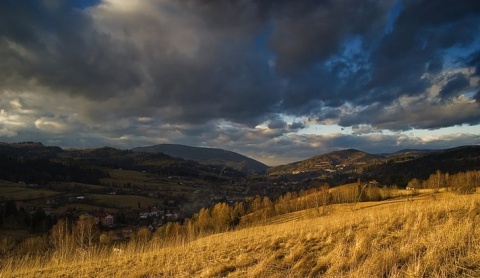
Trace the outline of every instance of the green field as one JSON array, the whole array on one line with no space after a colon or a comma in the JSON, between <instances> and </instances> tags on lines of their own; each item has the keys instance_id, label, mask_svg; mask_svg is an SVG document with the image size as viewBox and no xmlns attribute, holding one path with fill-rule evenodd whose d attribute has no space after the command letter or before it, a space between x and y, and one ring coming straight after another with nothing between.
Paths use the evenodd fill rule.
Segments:
<instances>
[{"instance_id":1,"label":"green field","mask_svg":"<svg viewBox=\"0 0 480 278\"><path fill-rule=\"evenodd\" d=\"M6 181L0 180L0 199L7 200L15 200L32 199L43 198L56 195L59 193L48 189L38 188L29 188L22 184Z\"/></svg>"},{"instance_id":2,"label":"green field","mask_svg":"<svg viewBox=\"0 0 480 278\"><path fill-rule=\"evenodd\" d=\"M202 181L183 177L181 178L160 176L148 173L136 171L116 169L109 169L108 172L110 177L101 179L101 183L107 186L113 186L118 188L122 188L128 185L147 190L170 191L168 192L177 191L191 191L194 184L202 183Z\"/></svg>"},{"instance_id":3,"label":"green field","mask_svg":"<svg viewBox=\"0 0 480 278\"><path fill-rule=\"evenodd\" d=\"M127 206L131 206L133 208L137 208L139 203L141 207L153 206L157 206L161 204L161 200L141 196L129 195L117 195L95 194L86 194L85 197L93 201L97 206L116 208Z\"/></svg>"}]
</instances>

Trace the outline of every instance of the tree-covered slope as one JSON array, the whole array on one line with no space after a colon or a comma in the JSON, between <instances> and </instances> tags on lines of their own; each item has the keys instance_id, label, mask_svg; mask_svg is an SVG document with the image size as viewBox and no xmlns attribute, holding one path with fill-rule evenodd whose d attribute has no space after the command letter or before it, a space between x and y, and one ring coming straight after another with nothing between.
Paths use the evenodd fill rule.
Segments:
<instances>
[{"instance_id":1,"label":"tree-covered slope","mask_svg":"<svg viewBox=\"0 0 480 278\"><path fill-rule=\"evenodd\" d=\"M175 157L191 160L207 164L223 164L235 168L235 169L251 173L264 173L268 167L260 162L240 154L234 152L221 149L213 148L194 147L176 144L161 144L157 145L144 147L133 148L132 151L137 152L162 153Z\"/></svg>"}]
</instances>

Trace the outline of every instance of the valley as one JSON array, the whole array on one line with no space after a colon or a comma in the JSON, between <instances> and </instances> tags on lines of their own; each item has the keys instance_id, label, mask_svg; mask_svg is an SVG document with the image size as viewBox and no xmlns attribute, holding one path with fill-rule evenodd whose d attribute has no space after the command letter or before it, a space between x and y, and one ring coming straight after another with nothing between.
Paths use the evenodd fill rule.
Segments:
<instances>
[{"instance_id":1,"label":"valley","mask_svg":"<svg viewBox=\"0 0 480 278\"><path fill-rule=\"evenodd\" d=\"M342 246L341 233L350 233L357 243L364 233L373 234L367 227L373 220L378 230L384 225L400 225L385 219L397 216L411 222L407 211L419 210L430 218L451 211L451 220L438 224L442 230L453 222L463 221L459 214L452 211L466 211L477 218L478 190L480 183L480 146L466 146L443 150L408 150L391 154L372 154L350 149L319 155L291 164L265 168L265 173L238 167L253 164L237 160L243 157L234 155L235 163L229 163L227 158L215 155L226 153L215 150L207 159L191 160L156 152L143 152L110 148L64 150L33 142L0 145L0 198L1 232L0 256L8 262L0 266L0 272L10 277L28 277L37 271L50 276L90 276L90 264L97 259L111 267L103 274L133 277L144 276L141 272L126 276L112 251L121 248L124 262L141 269L145 268L155 276L198 277L241 276L246 273L255 277L283 275L290 271L286 265L294 265L295 272L309 276L318 274L339 275L355 273L387 275L380 265L389 264L389 276L424 273L437 274L444 270L434 264L432 269L415 270L414 265L420 263L416 250L384 262L365 254L354 260L352 269L334 265L335 252L361 252L350 246ZM204 249L202 255L218 262L189 270L188 263L153 271L153 263L170 263L167 249L187 259L187 252L201 252L195 245L213 244L229 250L244 241L244 233L258 233L258 239L248 239L262 247L253 247L242 243L243 250L254 257L254 261L239 261L230 254ZM313 236L317 245L324 241L332 244L312 252L304 250L290 259L285 258L295 244L290 237L297 237L308 243ZM421 248L417 246L402 247L389 239L390 234L377 230L378 237L369 238L385 248L387 257L394 248ZM47 252L49 260L47 264L35 262L35 252ZM333 261L303 261L303 256L313 259L317 251ZM479 271L469 262L463 266L470 275ZM321 225L324 234L317 234L308 227ZM83 273L74 272L79 262L86 269ZM369 260L372 268L364 269L360 262ZM278 236L282 244L278 245L267 240ZM453 264L449 273L464 273ZM225 266L216 255L222 258L230 256ZM18 264L13 261L33 253ZM263 252L276 257L261 258ZM429 225L438 225L428 222L424 229L432 229ZM337 219L351 219L337 224ZM396 239L406 244L398 233ZM141 257L140 261L132 260L132 256ZM475 262L477 258L461 257ZM396 215L399 209L407 214ZM423 248L432 248L428 241ZM275 248L286 249L279 254ZM69 259L74 252L75 263ZM408 235L414 231L404 230ZM423 210L432 205L432 210Z\"/></svg>"}]
</instances>

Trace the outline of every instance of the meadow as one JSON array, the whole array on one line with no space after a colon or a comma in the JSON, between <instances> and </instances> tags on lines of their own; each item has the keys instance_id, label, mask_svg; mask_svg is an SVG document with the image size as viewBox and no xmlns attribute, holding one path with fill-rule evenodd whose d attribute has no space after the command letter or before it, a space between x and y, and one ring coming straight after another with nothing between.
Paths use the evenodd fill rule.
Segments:
<instances>
[{"instance_id":1,"label":"meadow","mask_svg":"<svg viewBox=\"0 0 480 278\"><path fill-rule=\"evenodd\" d=\"M140 204L144 207L151 206L159 206L159 200L152 198L140 196L132 195L119 195L97 194L85 194L85 197L92 201L95 205L103 207L116 208L123 206L135 208Z\"/></svg>"},{"instance_id":2,"label":"meadow","mask_svg":"<svg viewBox=\"0 0 480 278\"><path fill-rule=\"evenodd\" d=\"M467 195L457 195L451 192L442 192L432 195L427 191L410 198L400 197L383 201L328 205L322 213L313 208L274 216L231 231L201 236L191 239L180 236L165 241L157 236L142 239L136 236L129 244L76 250L67 253L55 252L49 255L32 253L20 259L7 259L0 263L0 277L480 277L480 228L477 223L480 219L480 197L478 193Z\"/></svg>"},{"instance_id":3,"label":"meadow","mask_svg":"<svg viewBox=\"0 0 480 278\"><path fill-rule=\"evenodd\" d=\"M57 192L42 188L35 188L29 187L25 184L16 183L2 180L0 180L0 193L1 199L6 200L15 200L32 199L43 198L56 195L59 193Z\"/></svg>"}]
</instances>

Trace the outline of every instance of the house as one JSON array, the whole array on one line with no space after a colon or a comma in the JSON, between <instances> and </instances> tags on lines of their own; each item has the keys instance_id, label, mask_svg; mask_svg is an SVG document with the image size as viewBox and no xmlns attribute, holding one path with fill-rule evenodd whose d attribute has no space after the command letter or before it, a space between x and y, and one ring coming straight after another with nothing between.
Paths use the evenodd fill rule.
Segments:
<instances>
[{"instance_id":1,"label":"house","mask_svg":"<svg viewBox=\"0 0 480 278\"><path fill-rule=\"evenodd\" d=\"M103 220L102 224L107 227L110 227L115 226L114 221L114 217L112 215L108 214L107 215Z\"/></svg>"},{"instance_id":2,"label":"house","mask_svg":"<svg viewBox=\"0 0 480 278\"><path fill-rule=\"evenodd\" d=\"M157 207L153 207L151 210L150 215L153 217L158 217L160 216L160 212L158 208Z\"/></svg>"},{"instance_id":3,"label":"house","mask_svg":"<svg viewBox=\"0 0 480 278\"><path fill-rule=\"evenodd\" d=\"M95 220L95 224L100 224L103 226L107 227L111 227L115 226L114 219L114 218L111 214L101 211L97 212L96 211L93 215Z\"/></svg>"}]
</instances>

